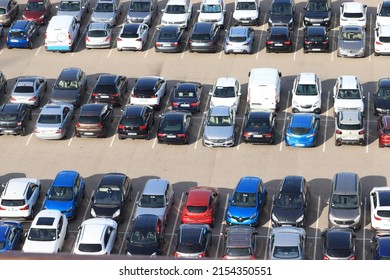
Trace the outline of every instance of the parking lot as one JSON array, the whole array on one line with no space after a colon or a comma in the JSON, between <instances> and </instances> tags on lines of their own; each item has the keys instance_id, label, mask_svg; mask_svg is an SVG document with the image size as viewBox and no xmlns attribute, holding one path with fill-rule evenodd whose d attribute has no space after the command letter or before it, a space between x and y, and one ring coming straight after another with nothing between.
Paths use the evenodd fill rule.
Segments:
<instances>
[{"instance_id":1,"label":"parking lot","mask_svg":"<svg viewBox=\"0 0 390 280\"><path fill-rule=\"evenodd\" d=\"M157 125L153 129L153 138L149 140L117 140L116 128L121 115L121 108L115 108L115 117L107 139L75 138L73 130L62 140L51 141L38 139L33 135L34 125L40 108L33 109L33 117L29 124L26 136L0 136L0 142L3 162L0 168L0 182L4 183L12 178L24 176L41 179L43 191L37 209L41 206L46 192L55 176L61 170L68 169L77 170L86 180L87 192L77 218L69 223L70 229L64 252L72 252L78 226L89 217L90 198L102 175L109 172L122 172L132 178L135 199L140 194L146 181L151 178L164 178L169 180L175 192L175 204L170 216L165 240L164 255L173 256L176 232L180 224L180 212L186 190L191 186L198 185L218 187L222 195L217 222L213 230L212 258L220 258L222 253L221 232L225 229L224 214L229 196L241 177L251 175L261 177L266 184L270 201L262 214L257 241L257 257L264 260L267 256L268 237L271 226L270 219L272 200L283 177L287 175L302 175L309 181L311 193L311 202L308 213L307 226L306 259L321 259L321 231L327 227L328 201L331 180L336 172L350 171L359 174L363 185L363 227L357 231L357 259L370 259L370 240L374 234L370 226L369 192L374 186L387 186L387 149L379 149L376 128L376 118L372 113L372 97L377 79L388 76L389 57L383 56L376 57L373 53L373 29L375 25L376 1L368 0L367 54L365 58L354 59L336 57L339 7L340 1L333 1L334 18L330 35L332 52L304 54L302 49L303 37L302 21L303 1L297 2L299 27L294 30L294 51L290 53L265 53L265 39L267 27L265 14L270 4L269 0L261 2L261 26L255 28L255 52L250 55L225 55L222 50L225 32L219 42L219 50L216 54L189 53L187 49L183 53L174 54L154 53L154 43L161 12L150 30L147 50L140 52L118 52L115 47L115 39L120 27L113 28L112 48L87 50L85 46L85 32L90 13L82 23L82 35L73 53L58 53L46 52L44 46L44 31L46 26L41 27L41 34L31 50L5 48L6 31L0 41L0 69L8 78L8 91L6 96L1 96L1 104L6 102L17 78L24 75L40 75L48 78L48 88L42 104L46 104L54 81L64 67L78 67L84 70L88 77L88 92L83 101L87 104L93 86L98 76L103 73L112 73L124 75L129 79L127 101L136 78L146 75L162 76L168 80L168 89L159 114L169 109L169 91L178 81L195 81L203 84L202 110L194 115L189 144L183 146L158 144L156 138ZM203 121L209 107L209 91L218 78L224 76L233 76L241 83L242 93L236 128L236 136L241 134L246 105L248 71L258 67L271 67L279 69L282 74L281 108L277 113L277 137L274 146L245 144L240 141L232 148L207 148L202 145ZM291 91L294 79L300 72L315 72L322 81L322 109L319 140L316 147L303 149L285 146L283 139L284 130L291 112ZM366 142L364 146L334 146L333 87L337 78L342 75L357 75L363 84L367 114L365 118ZM121 225L113 254L124 254L126 245L125 236L128 231L135 206L134 199L128 205L124 221ZM227 1L226 22L232 21L233 2ZM159 9L165 6L166 0L159 2ZM194 12L200 7L197 0L194 4ZM52 2L52 15L54 15L56 2ZM25 221L24 228L29 229L29 222ZM126 15L125 11L120 18L122 23ZM128 0L124 4L124 12L128 7ZM25 1L20 1L22 8Z\"/></svg>"}]
</instances>

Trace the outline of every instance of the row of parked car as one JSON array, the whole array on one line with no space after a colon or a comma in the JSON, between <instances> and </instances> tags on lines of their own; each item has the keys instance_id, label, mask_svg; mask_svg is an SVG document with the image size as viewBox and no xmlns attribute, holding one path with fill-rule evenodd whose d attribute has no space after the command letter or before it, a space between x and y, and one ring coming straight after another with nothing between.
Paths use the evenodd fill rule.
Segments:
<instances>
[{"instance_id":1,"label":"row of parked car","mask_svg":"<svg viewBox=\"0 0 390 280\"><path fill-rule=\"evenodd\" d=\"M47 192L40 212L34 217L35 205L41 193L41 183L39 179L27 178L13 178L3 185L4 189L0 198L0 217L7 219L21 218L33 220L29 230L24 235L22 226L19 222L7 220L0 221L0 251L18 250L24 238L22 252L49 253L57 253L61 251L68 233L68 221L75 218L86 192L84 179L77 171L63 170L58 173ZM108 173L103 176L91 197L90 218L82 222L73 248L73 254L92 255L111 254L118 232L118 224L124 221L125 212L133 198L133 189L131 180L127 175L120 173ZM303 176L286 176L281 182L277 193L272 203L271 218L272 228L269 238L268 259L305 259L306 218L311 199L310 186ZM362 187L359 177L356 173L336 173L332 181L329 201L328 223L329 227L322 232L323 259L356 259L354 230L360 229L362 222ZM256 259L256 229L259 225L262 210L268 201L268 190L261 178L251 176L241 177L228 202L225 219L228 226L223 233L223 259ZM127 247L125 254L151 256L163 254L165 230L171 210L174 204L174 190L167 179L148 179L137 201L130 232L126 233ZM208 257L212 239L212 229L215 225L221 194L217 188L202 186L194 186L185 191L186 197L180 215L181 224L178 230L174 256L178 257L195 258ZM371 225L377 232L372 242L372 258L377 259L390 259L390 221L389 217L390 197L390 187L375 187L370 191Z\"/></svg>"}]
</instances>

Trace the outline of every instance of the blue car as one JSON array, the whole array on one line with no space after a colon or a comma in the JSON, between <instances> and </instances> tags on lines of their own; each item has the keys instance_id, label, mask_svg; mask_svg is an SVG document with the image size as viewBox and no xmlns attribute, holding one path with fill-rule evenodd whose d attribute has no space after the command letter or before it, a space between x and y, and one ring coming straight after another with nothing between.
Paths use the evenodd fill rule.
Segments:
<instances>
[{"instance_id":1,"label":"blue car","mask_svg":"<svg viewBox=\"0 0 390 280\"><path fill-rule=\"evenodd\" d=\"M9 221L1 221L0 224L0 252L5 252L13 250L19 249L18 247L21 243L23 235L23 228L21 224L17 222Z\"/></svg>"},{"instance_id":2,"label":"blue car","mask_svg":"<svg viewBox=\"0 0 390 280\"><path fill-rule=\"evenodd\" d=\"M247 225L257 227L259 224L261 211L267 201L267 190L261 178L248 176L241 178L232 195L232 199L229 199L229 204L226 213L226 221L228 225Z\"/></svg>"},{"instance_id":3,"label":"blue car","mask_svg":"<svg viewBox=\"0 0 390 280\"><path fill-rule=\"evenodd\" d=\"M18 20L11 25L10 29L9 27L6 43L7 48L27 48L32 49L33 43L39 34L39 27L34 21L28 20Z\"/></svg>"},{"instance_id":4,"label":"blue car","mask_svg":"<svg viewBox=\"0 0 390 280\"><path fill-rule=\"evenodd\" d=\"M172 110L184 110L192 112L199 112L200 110L201 102L202 86L200 83L179 82L172 90L172 94L171 98L172 102Z\"/></svg>"},{"instance_id":5,"label":"blue car","mask_svg":"<svg viewBox=\"0 0 390 280\"><path fill-rule=\"evenodd\" d=\"M318 132L320 128L320 118L318 114L312 113L296 113L291 115L290 121L287 127L285 135L285 142L287 146L306 147L312 147L316 145L317 138L318 136Z\"/></svg>"},{"instance_id":6,"label":"blue car","mask_svg":"<svg viewBox=\"0 0 390 280\"><path fill-rule=\"evenodd\" d=\"M374 260L390 260L390 233L386 232L378 232L373 238L371 242L371 246L372 258Z\"/></svg>"},{"instance_id":7,"label":"blue car","mask_svg":"<svg viewBox=\"0 0 390 280\"><path fill-rule=\"evenodd\" d=\"M53 209L58 210L65 214L68 219L72 219L76 217L77 210L82 200L85 195L85 184L83 179L78 172L69 170L65 170L58 173L46 195L46 199L43 205L42 209Z\"/></svg>"}]
</instances>

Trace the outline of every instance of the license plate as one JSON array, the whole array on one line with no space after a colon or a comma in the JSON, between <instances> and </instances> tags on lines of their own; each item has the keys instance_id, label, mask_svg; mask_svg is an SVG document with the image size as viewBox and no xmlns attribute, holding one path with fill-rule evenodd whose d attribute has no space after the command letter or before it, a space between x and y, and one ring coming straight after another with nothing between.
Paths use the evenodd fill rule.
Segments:
<instances>
[{"instance_id":1,"label":"license plate","mask_svg":"<svg viewBox=\"0 0 390 280\"><path fill-rule=\"evenodd\" d=\"M181 104L181 107L190 107L190 105L188 104Z\"/></svg>"},{"instance_id":2,"label":"license plate","mask_svg":"<svg viewBox=\"0 0 390 280\"><path fill-rule=\"evenodd\" d=\"M322 49L317 48L313 48L312 51L320 51Z\"/></svg>"},{"instance_id":3,"label":"license plate","mask_svg":"<svg viewBox=\"0 0 390 280\"><path fill-rule=\"evenodd\" d=\"M243 20L242 23L249 23L249 21L247 20Z\"/></svg>"},{"instance_id":4,"label":"license plate","mask_svg":"<svg viewBox=\"0 0 390 280\"><path fill-rule=\"evenodd\" d=\"M167 138L176 138L176 135L167 135Z\"/></svg>"},{"instance_id":5,"label":"license plate","mask_svg":"<svg viewBox=\"0 0 390 280\"><path fill-rule=\"evenodd\" d=\"M263 135L253 135L254 138L263 138Z\"/></svg>"},{"instance_id":6,"label":"license plate","mask_svg":"<svg viewBox=\"0 0 390 280\"><path fill-rule=\"evenodd\" d=\"M283 44L276 43L275 46L283 46Z\"/></svg>"},{"instance_id":7,"label":"license plate","mask_svg":"<svg viewBox=\"0 0 390 280\"><path fill-rule=\"evenodd\" d=\"M100 98L109 98L109 96L107 95L100 95Z\"/></svg>"},{"instance_id":8,"label":"license plate","mask_svg":"<svg viewBox=\"0 0 390 280\"><path fill-rule=\"evenodd\" d=\"M11 39L10 42L17 42L19 41L15 39Z\"/></svg>"},{"instance_id":9,"label":"license plate","mask_svg":"<svg viewBox=\"0 0 390 280\"><path fill-rule=\"evenodd\" d=\"M214 143L214 146L222 146L224 144L222 143Z\"/></svg>"},{"instance_id":10,"label":"license plate","mask_svg":"<svg viewBox=\"0 0 390 280\"><path fill-rule=\"evenodd\" d=\"M344 228L348 228L350 226L343 224L337 226Z\"/></svg>"},{"instance_id":11,"label":"license plate","mask_svg":"<svg viewBox=\"0 0 390 280\"><path fill-rule=\"evenodd\" d=\"M138 134L131 132L133 133L127 133L127 135L136 135Z\"/></svg>"},{"instance_id":12,"label":"license plate","mask_svg":"<svg viewBox=\"0 0 390 280\"><path fill-rule=\"evenodd\" d=\"M4 130L4 133L13 133L13 130Z\"/></svg>"},{"instance_id":13,"label":"license plate","mask_svg":"<svg viewBox=\"0 0 390 280\"><path fill-rule=\"evenodd\" d=\"M84 135L93 135L93 133L91 132L85 132Z\"/></svg>"}]
</instances>

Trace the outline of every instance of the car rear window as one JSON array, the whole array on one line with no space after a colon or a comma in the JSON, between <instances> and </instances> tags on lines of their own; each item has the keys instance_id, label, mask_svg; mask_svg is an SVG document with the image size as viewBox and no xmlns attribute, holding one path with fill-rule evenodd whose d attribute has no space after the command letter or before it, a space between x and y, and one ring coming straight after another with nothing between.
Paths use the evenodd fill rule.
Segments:
<instances>
[{"instance_id":1,"label":"car rear window","mask_svg":"<svg viewBox=\"0 0 390 280\"><path fill-rule=\"evenodd\" d=\"M342 258L346 258L350 256L351 254L351 249L347 248L345 249L329 249L327 252L329 256L333 257Z\"/></svg>"},{"instance_id":2,"label":"car rear window","mask_svg":"<svg viewBox=\"0 0 390 280\"><path fill-rule=\"evenodd\" d=\"M79 245L78 250L82 252L86 252L90 253L99 252L103 249L102 248L101 244L86 244L82 243L80 244Z\"/></svg>"},{"instance_id":3,"label":"car rear window","mask_svg":"<svg viewBox=\"0 0 390 280\"><path fill-rule=\"evenodd\" d=\"M272 41L287 41L288 39L288 38L287 34L272 34L269 36L269 40Z\"/></svg>"},{"instance_id":4,"label":"car rear window","mask_svg":"<svg viewBox=\"0 0 390 280\"><path fill-rule=\"evenodd\" d=\"M160 41L161 40L176 40L177 36L178 35L174 32L160 32L158 37Z\"/></svg>"},{"instance_id":5,"label":"car rear window","mask_svg":"<svg viewBox=\"0 0 390 280\"><path fill-rule=\"evenodd\" d=\"M139 34L135 33L123 33L119 36L122 38L138 38L139 36Z\"/></svg>"},{"instance_id":6,"label":"car rear window","mask_svg":"<svg viewBox=\"0 0 390 280\"><path fill-rule=\"evenodd\" d=\"M194 33L193 35L192 33L191 40L209 40L211 39L210 34L198 34Z\"/></svg>"},{"instance_id":7,"label":"car rear window","mask_svg":"<svg viewBox=\"0 0 390 280\"><path fill-rule=\"evenodd\" d=\"M297 135L305 135L310 133L310 128L304 127L291 127L290 130L291 133Z\"/></svg>"},{"instance_id":8,"label":"car rear window","mask_svg":"<svg viewBox=\"0 0 390 280\"><path fill-rule=\"evenodd\" d=\"M268 129L270 128L270 124L268 120L264 119L260 119L250 118L247 123L246 128L249 129Z\"/></svg>"},{"instance_id":9,"label":"car rear window","mask_svg":"<svg viewBox=\"0 0 390 280\"><path fill-rule=\"evenodd\" d=\"M196 96L195 92L191 91L176 91L175 93L175 97L178 98L194 98Z\"/></svg>"},{"instance_id":10,"label":"car rear window","mask_svg":"<svg viewBox=\"0 0 390 280\"><path fill-rule=\"evenodd\" d=\"M165 203L164 196L162 195L149 195L143 194L141 197L139 204L140 207L151 208L160 208L165 207Z\"/></svg>"},{"instance_id":11,"label":"car rear window","mask_svg":"<svg viewBox=\"0 0 390 280\"><path fill-rule=\"evenodd\" d=\"M89 30L87 36L90 37L106 37L107 35L107 31L105 30Z\"/></svg>"},{"instance_id":12,"label":"car rear window","mask_svg":"<svg viewBox=\"0 0 390 280\"><path fill-rule=\"evenodd\" d=\"M344 17L349 18L359 18L363 17L363 13L357 12L358 13L345 12L343 15Z\"/></svg>"},{"instance_id":13,"label":"car rear window","mask_svg":"<svg viewBox=\"0 0 390 280\"><path fill-rule=\"evenodd\" d=\"M386 210L378 210L377 213L378 216L386 218L390 218L390 211Z\"/></svg>"},{"instance_id":14,"label":"car rear window","mask_svg":"<svg viewBox=\"0 0 390 280\"><path fill-rule=\"evenodd\" d=\"M0 114L0 121L6 122L9 121L16 121L18 116L15 114Z\"/></svg>"},{"instance_id":15,"label":"car rear window","mask_svg":"<svg viewBox=\"0 0 390 280\"><path fill-rule=\"evenodd\" d=\"M339 129L346 130L358 130L363 128L363 123L361 122L362 123L352 124L344 124L340 122L338 118L337 119L337 125Z\"/></svg>"},{"instance_id":16,"label":"car rear window","mask_svg":"<svg viewBox=\"0 0 390 280\"><path fill-rule=\"evenodd\" d=\"M275 248L273 254L274 257L280 259L294 259L299 257L299 248L296 246L275 246Z\"/></svg>"},{"instance_id":17,"label":"car rear window","mask_svg":"<svg viewBox=\"0 0 390 280\"><path fill-rule=\"evenodd\" d=\"M78 120L79 123L82 124L96 124L100 122L100 118L97 116L87 116L83 115L85 116L80 116Z\"/></svg>"},{"instance_id":18,"label":"car rear window","mask_svg":"<svg viewBox=\"0 0 390 280\"><path fill-rule=\"evenodd\" d=\"M52 241L57 239L56 230L57 229L53 229L35 228L31 228L28 234L27 238L28 240L37 241Z\"/></svg>"},{"instance_id":19,"label":"car rear window","mask_svg":"<svg viewBox=\"0 0 390 280\"><path fill-rule=\"evenodd\" d=\"M1 203L2 206L15 207L21 206L25 205L25 201L23 199L19 200L15 200L3 199Z\"/></svg>"},{"instance_id":20,"label":"car rear window","mask_svg":"<svg viewBox=\"0 0 390 280\"><path fill-rule=\"evenodd\" d=\"M244 36L230 36L229 39L231 42L244 42L246 41L246 37Z\"/></svg>"},{"instance_id":21,"label":"car rear window","mask_svg":"<svg viewBox=\"0 0 390 280\"><path fill-rule=\"evenodd\" d=\"M183 125L183 123L182 122L174 121L164 121L161 127L161 131L164 132L178 132L182 131Z\"/></svg>"},{"instance_id":22,"label":"car rear window","mask_svg":"<svg viewBox=\"0 0 390 280\"><path fill-rule=\"evenodd\" d=\"M207 212L205 211L209 208L206 206L187 206L187 208L188 212L193 213L202 213Z\"/></svg>"},{"instance_id":23,"label":"car rear window","mask_svg":"<svg viewBox=\"0 0 390 280\"><path fill-rule=\"evenodd\" d=\"M390 37L386 36L380 36L379 39L380 42L385 43L390 43Z\"/></svg>"},{"instance_id":24,"label":"car rear window","mask_svg":"<svg viewBox=\"0 0 390 280\"><path fill-rule=\"evenodd\" d=\"M134 89L134 95L137 97L149 98L155 95L155 91L153 90L146 90L138 89Z\"/></svg>"},{"instance_id":25,"label":"car rear window","mask_svg":"<svg viewBox=\"0 0 390 280\"><path fill-rule=\"evenodd\" d=\"M247 247L249 248L226 248L226 250L225 254L229 256L247 256L252 254L252 252L251 248Z\"/></svg>"},{"instance_id":26,"label":"car rear window","mask_svg":"<svg viewBox=\"0 0 390 280\"><path fill-rule=\"evenodd\" d=\"M61 115L47 114L43 114L39 116L38 123L45 124L57 124L61 123Z\"/></svg>"},{"instance_id":27,"label":"car rear window","mask_svg":"<svg viewBox=\"0 0 390 280\"><path fill-rule=\"evenodd\" d=\"M9 32L9 37L17 38L21 38L25 37L26 33L24 31L20 30L12 30L10 31Z\"/></svg>"},{"instance_id":28,"label":"car rear window","mask_svg":"<svg viewBox=\"0 0 390 280\"><path fill-rule=\"evenodd\" d=\"M2 8L0 8L0 16L2 14L6 14L6 9Z\"/></svg>"},{"instance_id":29,"label":"car rear window","mask_svg":"<svg viewBox=\"0 0 390 280\"><path fill-rule=\"evenodd\" d=\"M34 87L32 86L16 86L14 90L14 92L21 93L30 93L34 92Z\"/></svg>"},{"instance_id":30,"label":"car rear window","mask_svg":"<svg viewBox=\"0 0 390 280\"><path fill-rule=\"evenodd\" d=\"M125 126L138 127L144 125L144 121L143 121L142 117L126 117L121 119L121 124Z\"/></svg>"},{"instance_id":31,"label":"car rear window","mask_svg":"<svg viewBox=\"0 0 390 280\"><path fill-rule=\"evenodd\" d=\"M117 89L115 85L107 85L99 84L94 88L93 92L98 93L116 93L117 91Z\"/></svg>"}]
</instances>

